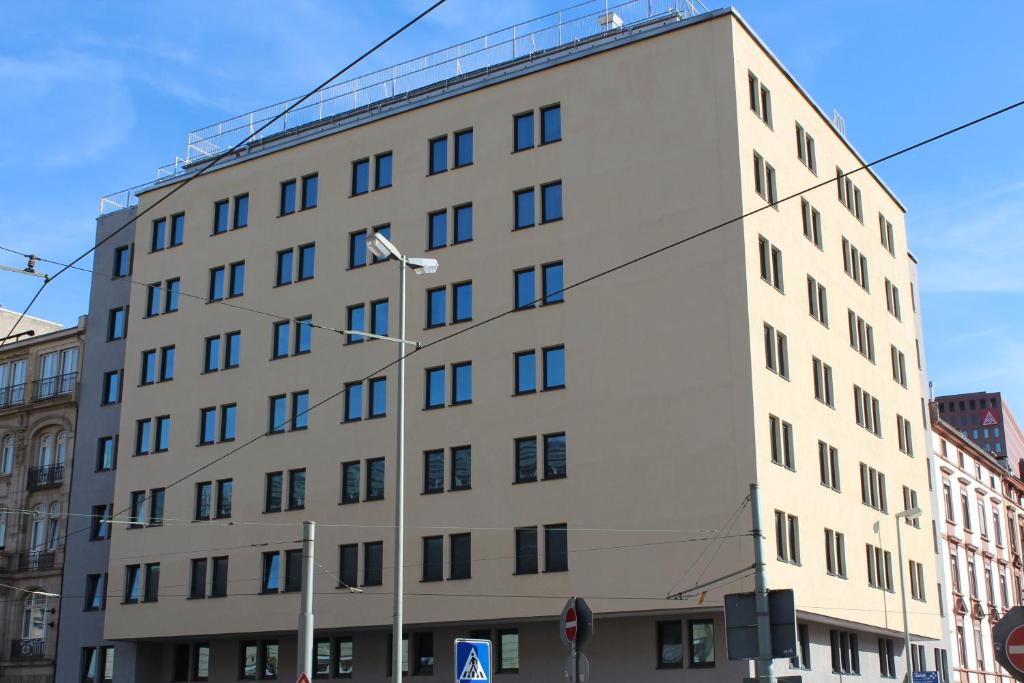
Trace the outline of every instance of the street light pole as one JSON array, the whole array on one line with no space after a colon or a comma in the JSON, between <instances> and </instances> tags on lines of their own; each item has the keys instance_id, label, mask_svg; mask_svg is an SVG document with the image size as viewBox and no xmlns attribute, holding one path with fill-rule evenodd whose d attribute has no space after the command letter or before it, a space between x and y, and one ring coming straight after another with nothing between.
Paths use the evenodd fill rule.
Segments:
<instances>
[{"instance_id":1,"label":"street light pole","mask_svg":"<svg viewBox=\"0 0 1024 683\"><path fill-rule=\"evenodd\" d=\"M405 434L405 374L406 344L411 343L406 340L406 290L407 270L412 269L415 274L431 274L437 271L438 263L435 259L411 257L402 254L393 243L383 235L376 233L367 239L367 248L376 258L397 260L400 269L399 316L400 335L398 339L399 345L397 395L397 438L395 472L396 479L394 577L392 648L391 656L393 683L401 683L402 677L404 585L404 474Z\"/></svg>"},{"instance_id":2,"label":"street light pole","mask_svg":"<svg viewBox=\"0 0 1024 683\"><path fill-rule=\"evenodd\" d=\"M911 509L900 512L895 515L898 553L899 572L904 634L904 648L906 670L905 681L909 682L911 678L911 659L907 604L906 597L903 561L901 534L902 519L913 520L919 518L923 511L919 508L915 507Z\"/></svg>"},{"instance_id":3,"label":"street light pole","mask_svg":"<svg viewBox=\"0 0 1024 683\"><path fill-rule=\"evenodd\" d=\"M405 390L406 352L405 343L399 343L399 352L397 394L396 505L395 516L394 588L393 603L392 673L395 683L402 683L402 649L404 578L404 465L405 439ZM406 280L407 264L405 256L399 256L400 279L399 300L399 338L404 340L406 336Z\"/></svg>"}]
</instances>

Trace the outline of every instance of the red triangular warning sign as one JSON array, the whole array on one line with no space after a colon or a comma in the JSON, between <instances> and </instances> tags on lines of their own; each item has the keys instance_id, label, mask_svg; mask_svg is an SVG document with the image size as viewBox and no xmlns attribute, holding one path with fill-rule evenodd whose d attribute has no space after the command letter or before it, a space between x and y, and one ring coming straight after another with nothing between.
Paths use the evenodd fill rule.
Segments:
<instances>
[{"instance_id":1,"label":"red triangular warning sign","mask_svg":"<svg viewBox=\"0 0 1024 683\"><path fill-rule=\"evenodd\" d=\"M996 417L992 411L988 410L984 415L982 421L982 426L990 426L997 425L998 421Z\"/></svg>"},{"instance_id":2,"label":"red triangular warning sign","mask_svg":"<svg viewBox=\"0 0 1024 683\"><path fill-rule=\"evenodd\" d=\"M302 672L299 676L296 682L297 683L310 683L310 680L306 673Z\"/></svg>"}]
</instances>

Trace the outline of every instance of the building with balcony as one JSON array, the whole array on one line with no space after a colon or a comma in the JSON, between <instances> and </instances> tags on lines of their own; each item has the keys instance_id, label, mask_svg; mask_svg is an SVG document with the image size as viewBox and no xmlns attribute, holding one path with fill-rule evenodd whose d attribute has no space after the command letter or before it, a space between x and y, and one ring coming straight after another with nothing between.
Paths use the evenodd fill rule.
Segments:
<instances>
[{"instance_id":1,"label":"building with balcony","mask_svg":"<svg viewBox=\"0 0 1024 683\"><path fill-rule=\"evenodd\" d=\"M448 677L454 636L486 636L496 642L496 672L510 683L563 681L557 618L567 596L586 596L598 617L590 665L609 680L713 682L749 677L751 664L727 659L722 596L753 589L749 483L759 484L769 587L796 589L798 648L777 670L811 681L891 679L905 673L899 586L907 582L914 664L933 671L944 657L931 507L918 504L929 492L924 383L912 363L920 329L902 205L877 175L858 169L863 159L735 10L697 11L689 1L647 0L611 7L593 2L330 89L160 204L138 224L123 362L112 351L97 384L100 403L118 403L121 450L111 501L121 516L109 542L103 638L137 649L128 668L115 656L114 681L289 679L295 668L301 521L317 520L316 675L383 683L395 648L416 680ZM409 336L426 346L408 359L406 634L391 643L396 387L391 343L317 328L308 323L386 335L398 330L395 266L367 254L366 239L381 232L409 254L437 257L439 271L409 280ZM274 111L265 109L190 135L190 150L223 150ZM751 216L582 287L562 290L598 272L752 211ZM141 213L196 169L195 165L134 193ZM65 680L94 680L98 635L66 659L82 668ZM925 507L918 524L901 526L905 563L896 562L896 511ZM123 294L91 299L92 315L124 307ZM679 601L666 596L728 575ZM100 570L73 566L85 586ZM782 203L826 177L835 182Z\"/></svg>"},{"instance_id":2,"label":"building with balcony","mask_svg":"<svg viewBox=\"0 0 1024 683\"><path fill-rule=\"evenodd\" d=\"M0 679L14 683L45 683L53 680L61 577L65 551L64 536L69 485L66 474L72 463L82 353L86 324L84 315L75 328L54 329L54 324L27 318L19 326L21 334L0 346L0 582L6 586L0 589L0 635L4 642L0 652Z\"/></svg>"}]
</instances>

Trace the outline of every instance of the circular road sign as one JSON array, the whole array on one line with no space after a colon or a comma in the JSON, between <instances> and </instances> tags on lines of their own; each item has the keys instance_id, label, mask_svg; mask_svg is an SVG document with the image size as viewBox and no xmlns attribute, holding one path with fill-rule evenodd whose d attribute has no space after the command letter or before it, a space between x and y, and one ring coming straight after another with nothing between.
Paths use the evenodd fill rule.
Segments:
<instances>
[{"instance_id":1,"label":"circular road sign","mask_svg":"<svg viewBox=\"0 0 1024 683\"><path fill-rule=\"evenodd\" d=\"M1018 671L1024 672L1024 624L1013 629L1006 638L1006 654L1011 664L1018 669Z\"/></svg>"},{"instance_id":2,"label":"circular road sign","mask_svg":"<svg viewBox=\"0 0 1024 683\"><path fill-rule=\"evenodd\" d=\"M563 628L566 639L570 642L575 642L577 635L577 615L575 607L570 606L566 611L563 622ZM1024 658L1024 647L1022 647L1022 658ZM1022 645L1024 645L1024 638L1022 638ZM1022 628L1021 631L1024 632L1024 628Z\"/></svg>"}]
</instances>

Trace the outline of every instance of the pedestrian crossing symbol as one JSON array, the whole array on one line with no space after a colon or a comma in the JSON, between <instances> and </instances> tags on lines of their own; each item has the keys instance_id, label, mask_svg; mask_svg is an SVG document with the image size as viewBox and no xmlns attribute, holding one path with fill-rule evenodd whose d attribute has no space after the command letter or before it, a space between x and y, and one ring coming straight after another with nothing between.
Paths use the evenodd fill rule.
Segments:
<instances>
[{"instance_id":1,"label":"pedestrian crossing symbol","mask_svg":"<svg viewBox=\"0 0 1024 683\"><path fill-rule=\"evenodd\" d=\"M471 682L487 682L491 681L491 642L487 640L465 639L455 639L455 665L456 683Z\"/></svg>"}]
</instances>

